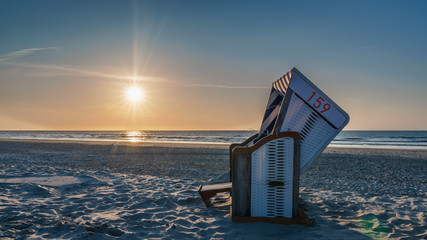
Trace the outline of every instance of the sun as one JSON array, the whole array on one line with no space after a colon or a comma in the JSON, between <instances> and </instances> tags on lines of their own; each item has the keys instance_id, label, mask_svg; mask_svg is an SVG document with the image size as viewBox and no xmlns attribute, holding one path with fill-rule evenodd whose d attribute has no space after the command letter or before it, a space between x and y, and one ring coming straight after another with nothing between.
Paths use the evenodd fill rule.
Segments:
<instances>
[{"instance_id":1,"label":"sun","mask_svg":"<svg viewBox=\"0 0 427 240\"><path fill-rule=\"evenodd\" d=\"M144 99L144 93L142 89L140 87L136 86L131 86L126 89L126 96L129 101L133 103L138 103Z\"/></svg>"}]
</instances>

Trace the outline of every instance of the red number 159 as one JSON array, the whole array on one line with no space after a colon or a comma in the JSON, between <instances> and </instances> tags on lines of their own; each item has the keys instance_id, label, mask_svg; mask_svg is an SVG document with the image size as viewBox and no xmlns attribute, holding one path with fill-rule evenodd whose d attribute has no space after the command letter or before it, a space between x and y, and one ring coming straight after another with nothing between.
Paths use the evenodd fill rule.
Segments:
<instances>
[{"instance_id":1,"label":"red number 159","mask_svg":"<svg viewBox=\"0 0 427 240\"><path fill-rule=\"evenodd\" d=\"M319 96L316 101L313 102L312 106L317 109L322 106L322 111L319 112L321 113L328 111L331 107L330 104L326 103L325 104L325 99L323 97ZM312 92L312 94L310 98L306 101L310 103L311 100L315 97L316 93L317 92Z\"/></svg>"}]
</instances>

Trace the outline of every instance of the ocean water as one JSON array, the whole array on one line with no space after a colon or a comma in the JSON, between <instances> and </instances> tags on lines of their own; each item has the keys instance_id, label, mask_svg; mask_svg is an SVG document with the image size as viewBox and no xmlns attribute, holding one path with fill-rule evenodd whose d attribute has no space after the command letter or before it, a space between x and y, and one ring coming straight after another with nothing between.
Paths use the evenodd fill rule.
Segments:
<instances>
[{"instance_id":1,"label":"ocean water","mask_svg":"<svg viewBox=\"0 0 427 240\"><path fill-rule=\"evenodd\" d=\"M28 139L51 140L69 140L92 141L113 141L136 142L166 142L171 143L226 144L242 142L257 132L253 131L0 131L0 138L11 139ZM427 131L342 131L330 144L330 146L337 147L377 148L408 149L427 149Z\"/></svg>"},{"instance_id":2,"label":"ocean water","mask_svg":"<svg viewBox=\"0 0 427 240\"><path fill-rule=\"evenodd\" d=\"M359 147L382 148L409 149L423 149L427 150L427 131L343 131L331 142L330 146L343 147Z\"/></svg>"}]
</instances>

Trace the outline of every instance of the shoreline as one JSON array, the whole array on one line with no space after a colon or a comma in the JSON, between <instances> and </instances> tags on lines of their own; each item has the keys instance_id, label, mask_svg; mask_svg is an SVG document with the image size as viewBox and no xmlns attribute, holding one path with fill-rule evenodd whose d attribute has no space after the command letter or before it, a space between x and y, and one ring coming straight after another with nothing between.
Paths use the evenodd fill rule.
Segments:
<instances>
[{"instance_id":1,"label":"shoreline","mask_svg":"<svg viewBox=\"0 0 427 240\"><path fill-rule=\"evenodd\" d=\"M4 138L0 138L0 142L25 142L32 143L30 142L39 143L75 144L94 145L119 145L141 147L166 147L189 148L207 148L228 149L231 143L207 143L199 142L195 143L191 142L177 142L169 141L171 142L155 141L138 141L136 142L124 140L94 140L72 139L61 140L51 139L24 139ZM349 150L357 150L377 152L378 151L414 151L427 152L427 148L423 149L424 148L410 147L406 148L402 147L382 146L362 146L354 145L356 146L349 145L339 146L331 144L333 146L328 146L324 151L324 153L333 150L337 150L339 149L344 151Z\"/></svg>"},{"instance_id":2,"label":"shoreline","mask_svg":"<svg viewBox=\"0 0 427 240\"><path fill-rule=\"evenodd\" d=\"M148 147L171 147L194 148L218 148L223 149L227 148L231 144L223 143L202 143L180 142L156 142L152 141L142 142L135 142L123 140L124 141L116 140L83 140L79 139L73 140L38 139L20 139L4 138L0 138L0 142L14 142L43 143L72 144L97 145L119 145L141 147L139 146Z\"/></svg>"}]
</instances>

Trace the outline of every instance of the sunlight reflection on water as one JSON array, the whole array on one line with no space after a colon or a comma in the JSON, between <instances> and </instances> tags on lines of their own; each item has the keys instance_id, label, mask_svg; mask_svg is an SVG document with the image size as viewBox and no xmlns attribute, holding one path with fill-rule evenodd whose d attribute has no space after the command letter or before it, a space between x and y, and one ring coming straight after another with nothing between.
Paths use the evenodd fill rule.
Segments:
<instances>
[{"instance_id":1,"label":"sunlight reflection on water","mask_svg":"<svg viewBox=\"0 0 427 240\"><path fill-rule=\"evenodd\" d=\"M126 133L127 139L130 143L131 142L135 143L143 141L142 140L142 136L143 134L139 131L129 131Z\"/></svg>"}]
</instances>

